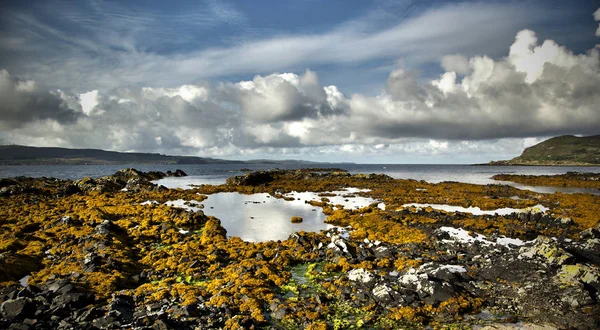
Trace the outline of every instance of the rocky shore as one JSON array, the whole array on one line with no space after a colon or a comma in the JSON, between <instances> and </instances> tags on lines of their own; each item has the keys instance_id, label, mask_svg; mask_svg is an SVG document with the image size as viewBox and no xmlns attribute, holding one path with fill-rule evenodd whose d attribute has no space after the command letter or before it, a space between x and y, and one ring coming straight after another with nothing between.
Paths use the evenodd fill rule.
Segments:
<instances>
[{"instance_id":1,"label":"rocky shore","mask_svg":"<svg viewBox=\"0 0 600 330\"><path fill-rule=\"evenodd\" d=\"M523 175L501 174L494 175L491 179L502 181L509 181L534 186L572 187L585 188L591 188L600 190L600 173L567 172L567 173L560 175Z\"/></svg>"},{"instance_id":2,"label":"rocky shore","mask_svg":"<svg viewBox=\"0 0 600 330\"><path fill-rule=\"evenodd\" d=\"M0 179L0 328L13 329L260 329L306 329L480 328L595 329L600 328L600 216L600 197L587 194L540 194L501 185L475 185L450 182L435 184L412 180L397 180L379 174L351 174L339 169L250 172L219 186L206 185L187 190L171 190L150 182L166 176L185 176L181 170L173 173L141 172L129 168L103 178L74 181L45 178ZM331 204L327 198L310 203L324 212L333 228L320 233L302 232L292 234L287 240L252 243L228 236L219 219L165 204L180 199L200 205L207 195L219 192L266 193L281 199L290 191L328 192L350 187L363 189L357 193L385 203L385 210L375 204L354 211ZM522 210L506 215L447 212L431 207L408 207L407 203L443 204L492 210L508 207ZM535 207L542 204L548 212Z\"/></svg>"}]
</instances>

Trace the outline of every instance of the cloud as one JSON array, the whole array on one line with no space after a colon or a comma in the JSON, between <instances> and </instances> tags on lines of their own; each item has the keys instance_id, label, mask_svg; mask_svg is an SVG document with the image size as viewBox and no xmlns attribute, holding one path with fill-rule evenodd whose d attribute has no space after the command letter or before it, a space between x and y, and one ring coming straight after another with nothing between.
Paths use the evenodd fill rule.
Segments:
<instances>
[{"instance_id":1,"label":"cloud","mask_svg":"<svg viewBox=\"0 0 600 330\"><path fill-rule=\"evenodd\" d=\"M464 56L484 52L492 56L500 56L514 34L523 26L554 20L562 14L547 7L500 2L451 3L422 10L399 21L388 19L383 23L379 16L366 14L365 18L342 24L320 33L299 33L279 32L241 40L233 45L212 40L211 24L238 24L245 19L230 6L211 1L212 7L197 10L198 17L165 17L152 12L136 11L137 15L123 14L133 10L114 8L106 3L87 12L76 6L43 9L44 15L5 12L2 18L6 23L9 40L0 38L0 47L9 47L14 60L0 60L0 65L24 77L42 82L52 82L54 88L72 89L82 92L96 89L105 91L119 86L128 85L160 87L194 83L203 79L285 71L295 71L323 65L352 65L378 60L393 60L401 56L407 64L416 65L438 60L441 56L461 52ZM45 18L49 12L56 12L57 19L65 20L64 25L48 23ZM205 22L200 28L192 22ZM207 22L214 12L219 14ZM246 34L242 26L238 34ZM193 39L198 34L205 39ZM159 80L164 86L154 86ZM69 29L64 28L72 25L78 28ZM191 22L189 27L180 22ZM15 42L25 38L26 43Z\"/></svg>"},{"instance_id":2,"label":"cloud","mask_svg":"<svg viewBox=\"0 0 600 330\"><path fill-rule=\"evenodd\" d=\"M5 129L0 138L18 143L160 152L172 154L195 154L219 157L250 157L276 153L281 156L292 155L333 158L336 152L355 157L394 157L405 154L421 157L450 157L454 153L467 152L488 155L485 148L502 155L516 153L535 139L562 134L597 134L600 126L600 45L583 54L577 54L551 40L539 42L535 33L528 29L517 33L507 56L497 59L486 56L441 56L440 63L447 71L431 82L421 79L416 71L398 67L390 73L383 91L375 96L360 94L345 95L335 86L322 86L316 72L306 70L303 74L277 73L256 76L251 80L171 87L120 87L105 91L77 94L43 92L35 82L20 80L3 71L0 76L2 97L26 115L10 114L14 107L3 107ZM41 103L50 103L55 107L35 107Z\"/></svg>"},{"instance_id":3,"label":"cloud","mask_svg":"<svg viewBox=\"0 0 600 330\"><path fill-rule=\"evenodd\" d=\"M460 80L454 72L446 72L430 83L420 83L416 77L401 68L390 73L386 92L376 97L354 95L350 101L351 112L348 117L346 125L361 135L391 139L403 137L431 137L441 139L488 139L512 137L545 136L561 134L597 134L600 126L600 113L596 110L600 100L600 47L596 47L585 54L574 55L571 51L548 39L539 45L534 32L527 30L518 33L507 57L498 61L485 56L476 56L469 60L469 74ZM448 59L442 60L444 66L449 66Z\"/></svg>"},{"instance_id":4,"label":"cloud","mask_svg":"<svg viewBox=\"0 0 600 330\"><path fill-rule=\"evenodd\" d=\"M468 59L464 56L459 54L455 54L453 55L447 55L443 56L441 61L441 65L443 69L450 72L454 72L458 74L464 75L470 72L469 63Z\"/></svg>"},{"instance_id":5,"label":"cloud","mask_svg":"<svg viewBox=\"0 0 600 330\"><path fill-rule=\"evenodd\" d=\"M334 85L324 88L320 85L317 74L308 70L301 76L289 73L279 74L274 74L264 77L258 75L251 81L244 81L234 84L228 83L220 86L220 91L224 97L239 104L245 116L251 120L262 122L293 121L308 117L312 118L331 115L343 112L345 105L344 97Z\"/></svg>"},{"instance_id":6,"label":"cloud","mask_svg":"<svg viewBox=\"0 0 600 330\"><path fill-rule=\"evenodd\" d=\"M68 107L67 103L59 96L42 89L34 81L28 80L22 80L10 75L8 71L4 70L0 70L0 110L0 127L5 129L15 127L19 127L29 122L38 121L50 120L65 124L72 124L80 117L81 113Z\"/></svg>"}]
</instances>

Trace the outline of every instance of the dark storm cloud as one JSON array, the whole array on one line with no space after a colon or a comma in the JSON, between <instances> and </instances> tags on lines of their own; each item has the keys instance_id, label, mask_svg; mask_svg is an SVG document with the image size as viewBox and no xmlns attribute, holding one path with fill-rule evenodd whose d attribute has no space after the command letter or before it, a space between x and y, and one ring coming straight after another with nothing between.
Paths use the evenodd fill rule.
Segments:
<instances>
[{"instance_id":1,"label":"dark storm cloud","mask_svg":"<svg viewBox=\"0 0 600 330\"><path fill-rule=\"evenodd\" d=\"M63 99L58 95L42 89L33 81L24 81L12 76L5 70L0 70L0 123L5 129L9 129L22 126L33 121L46 120L53 120L62 124L72 124L81 116L81 111L71 109Z\"/></svg>"}]
</instances>

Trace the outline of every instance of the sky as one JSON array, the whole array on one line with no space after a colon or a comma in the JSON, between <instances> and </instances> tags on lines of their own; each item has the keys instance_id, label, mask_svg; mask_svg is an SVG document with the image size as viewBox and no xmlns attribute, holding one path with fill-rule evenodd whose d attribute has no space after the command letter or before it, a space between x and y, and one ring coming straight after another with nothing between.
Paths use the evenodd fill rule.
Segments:
<instances>
[{"instance_id":1,"label":"sky","mask_svg":"<svg viewBox=\"0 0 600 330\"><path fill-rule=\"evenodd\" d=\"M0 2L0 143L145 152L236 159L299 159L315 161L371 163L478 163L515 157L528 147L555 135L600 135L600 0L441 1L409 0L349 1L345 0L233 1L27 1Z\"/></svg>"}]
</instances>

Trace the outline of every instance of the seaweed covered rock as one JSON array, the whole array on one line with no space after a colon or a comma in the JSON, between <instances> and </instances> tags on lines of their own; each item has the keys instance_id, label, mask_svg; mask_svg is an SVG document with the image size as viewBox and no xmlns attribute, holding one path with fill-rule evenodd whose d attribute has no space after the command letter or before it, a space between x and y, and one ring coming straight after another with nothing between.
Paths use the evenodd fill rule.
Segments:
<instances>
[{"instance_id":1,"label":"seaweed covered rock","mask_svg":"<svg viewBox=\"0 0 600 330\"><path fill-rule=\"evenodd\" d=\"M239 186L254 186L263 185L268 183L274 180L274 175L279 171L257 171L255 172L248 173L241 176L237 176L231 177L226 180L226 184L230 185Z\"/></svg>"},{"instance_id":2,"label":"seaweed covered rock","mask_svg":"<svg viewBox=\"0 0 600 330\"><path fill-rule=\"evenodd\" d=\"M447 182L435 184L412 180L397 180L381 175L354 175L344 172L307 170L269 171L231 179L227 185L198 187L188 190L157 188L151 182L164 174L126 169L108 177L80 180L77 194L65 194L65 186L75 187L70 180L15 178L0 182L11 193L0 195L0 269L0 328L140 328L213 328L217 329L256 328L338 328L442 328L448 325L465 328L523 321L563 328L591 329L600 327L598 300L600 240L597 233L597 196L531 193L506 186L482 186ZM358 209L343 209L324 199L312 204L315 210L322 209L333 228L323 232L296 232L283 241L251 242L228 236L219 219L175 205L195 206L213 192L267 193L282 200L289 191L314 191L325 197L332 191L356 188L349 194L372 198L386 204L384 209L374 204ZM473 206L488 210L506 207L526 210L507 215L478 215L437 210L432 207L404 207L407 202ZM540 204L548 207L548 212L537 212L530 207ZM282 220L289 227L289 217Z\"/></svg>"},{"instance_id":3,"label":"seaweed covered rock","mask_svg":"<svg viewBox=\"0 0 600 330\"><path fill-rule=\"evenodd\" d=\"M137 192L144 191L154 191L162 190L166 189L153 183L150 181L158 180L168 176L181 177L187 175L181 170L177 170L174 172L169 171L166 173L156 171L142 172L131 168L120 170L115 173L116 174L95 179L89 177L76 181L76 186L83 191L90 192L95 191L100 193L115 192L121 190Z\"/></svg>"}]
</instances>

